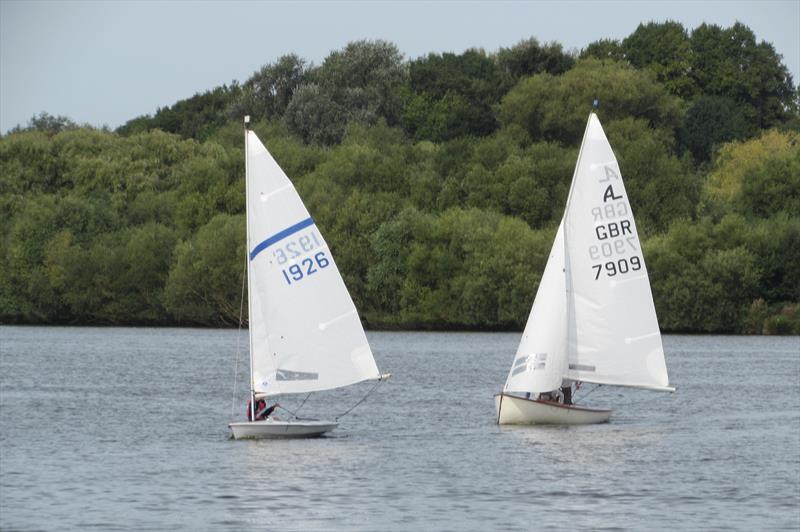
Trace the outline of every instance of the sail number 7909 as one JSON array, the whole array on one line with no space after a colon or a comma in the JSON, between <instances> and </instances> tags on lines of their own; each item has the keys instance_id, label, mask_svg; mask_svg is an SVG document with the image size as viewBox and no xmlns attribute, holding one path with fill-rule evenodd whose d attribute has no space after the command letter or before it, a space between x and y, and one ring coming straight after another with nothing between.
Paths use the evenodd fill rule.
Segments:
<instances>
[{"instance_id":1,"label":"sail number 7909","mask_svg":"<svg viewBox=\"0 0 800 532\"><path fill-rule=\"evenodd\" d=\"M599 279L601 272L605 271L605 274L609 277L615 276L619 274L624 274L630 271L636 271L642 269L642 264L641 260L638 256L634 256L629 259L623 258L606 262L602 264L596 264L591 266L595 271L595 280Z\"/></svg>"}]
</instances>

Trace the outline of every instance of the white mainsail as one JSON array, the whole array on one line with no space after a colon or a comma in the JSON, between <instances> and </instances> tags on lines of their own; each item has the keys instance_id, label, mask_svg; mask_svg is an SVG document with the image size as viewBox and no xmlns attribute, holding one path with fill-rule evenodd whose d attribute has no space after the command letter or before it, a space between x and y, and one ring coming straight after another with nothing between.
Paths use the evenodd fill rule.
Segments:
<instances>
[{"instance_id":1,"label":"white mainsail","mask_svg":"<svg viewBox=\"0 0 800 532\"><path fill-rule=\"evenodd\" d=\"M564 232L567 265L569 368L567 378L588 382L655 389L670 390L662 343L647 272L633 215L617 161L596 115L592 113L589 118L564 215Z\"/></svg>"},{"instance_id":2,"label":"white mainsail","mask_svg":"<svg viewBox=\"0 0 800 532\"><path fill-rule=\"evenodd\" d=\"M358 314L326 243L291 182L253 131L247 131L247 189L248 275L250 304L251 366L252 389L259 396L307 392L336 388L380 376Z\"/></svg>"},{"instance_id":3,"label":"white mainsail","mask_svg":"<svg viewBox=\"0 0 800 532\"><path fill-rule=\"evenodd\" d=\"M588 121L562 222L559 228L522 338L504 388L504 392L523 392L540 393L558 389L564 379L571 380L670 391L662 344L648 277L632 212L616 159L596 115L592 112Z\"/></svg>"}]
</instances>

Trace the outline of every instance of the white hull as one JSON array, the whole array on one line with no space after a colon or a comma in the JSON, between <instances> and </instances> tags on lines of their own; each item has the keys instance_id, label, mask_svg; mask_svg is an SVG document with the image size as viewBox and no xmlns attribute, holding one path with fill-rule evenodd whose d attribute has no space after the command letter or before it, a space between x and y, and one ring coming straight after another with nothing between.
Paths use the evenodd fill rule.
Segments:
<instances>
[{"instance_id":1,"label":"white hull","mask_svg":"<svg viewBox=\"0 0 800 532\"><path fill-rule=\"evenodd\" d=\"M612 413L611 410L592 409L573 405L565 405L553 402L533 400L506 394L496 394L495 399L496 414L499 425L514 424L526 425L531 424L560 424L571 425L603 423L608 421Z\"/></svg>"},{"instance_id":2,"label":"white hull","mask_svg":"<svg viewBox=\"0 0 800 532\"><path fill-rule=\"evenodd\" d=\"M336 428L339 423L323 421L286 421L266 420L251 422L235 422L229 424L234 439L270 439L303 438L317 437Z\"/></svg>"}]
</instances>

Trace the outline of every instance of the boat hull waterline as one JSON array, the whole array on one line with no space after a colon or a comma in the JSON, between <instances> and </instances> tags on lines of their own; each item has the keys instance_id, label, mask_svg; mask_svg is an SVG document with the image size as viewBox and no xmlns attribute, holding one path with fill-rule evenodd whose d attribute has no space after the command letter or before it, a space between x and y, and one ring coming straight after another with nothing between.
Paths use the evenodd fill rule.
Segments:
<instances>
[{"instance_id":1,"label":"boat hull waterline","mask_svg":"<svg viewBox=\"0 0 800 532\"><path fill-rule=\"evenodd\" d=\"M594 409L573 405L565 405L553 402L528 399L503 393L495 395L496 417L500 425L562 424L569 425L595 424L608 422L613 410Z\"/></svg>"},{"instance_id":2,"label":"boat hull waterline","mask_svg":"<svg viewBox=\"0 0 800 532\"><path fill-rule=\"evenodd\" d=\"M285 421L265 420L267 421L243 422L229 423L234 439L275 439L298 438L309 438L318 437L336 428L339 423L326 421Z\"/></svg>"}]
</instances>

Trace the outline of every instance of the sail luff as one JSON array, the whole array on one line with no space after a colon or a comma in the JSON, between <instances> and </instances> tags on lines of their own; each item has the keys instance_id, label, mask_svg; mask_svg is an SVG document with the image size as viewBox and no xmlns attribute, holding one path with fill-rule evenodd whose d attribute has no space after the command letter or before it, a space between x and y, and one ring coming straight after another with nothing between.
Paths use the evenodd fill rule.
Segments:
<instances>
[{"instance_id":1,"label":"sail luff","mask_svg":"<svg viewBox=\"0 0 800 532\"><path fill-rule=\"evenodd\" d=\"M574 189L576 185L580 163L581 162L587 140L589 130L588 125L591 121L592 116L596 116L594 112L590 112L587 124L587 127L584 132L576 161L576 165L573 174L564 211L564 218L569 211ZM565 250L568 246L566 244L567 239L566 228L565 229Z\"/></svg>"},{"instance_id":2,"label":"sail luff","mask_svg":"<svg viewBox=\"0 0 800 532\"><path fill-rule=\"evenodd\" d=\"M576 343L574 340L577 334L577 329L574 314L573 288L572 285L572 268L570 260L569 247L569 233L566 221L567 216L569 212L574 190L578 179L578 174L588 135L589 128L587 127L584 132L570 186L564 212L562 219L562 225L564 225L564 249L565 303L567 312L566 335L566 344L565 355L567 362L571 359L575 359L574 346ZM569 378L568 363L564 365L564 371L563 378ZM588 120L589 122L594 114L590 112Z\"/></svg>"},{"instance_id":3,"label":"sail luff","mask_svg":"<svg viewBox=\"0 0 800 532\"><path fill-rule=\"evenodd\" d=\"M251 399L250 403L251 407L251 419L255 419L255 406L254 395L255 391L254 374L254 365L253 332L250 320L253 314L252 310L251 281L252 276L248 252L250 248L250 214L249 201L247 201L250 184L249 158L248 156L249 150L248 145L249 115L244 118L245 154L245 211L246 241L245 256L246 266L248 301L248 327L250 391Z\"/></svg>"}]
</instances>

